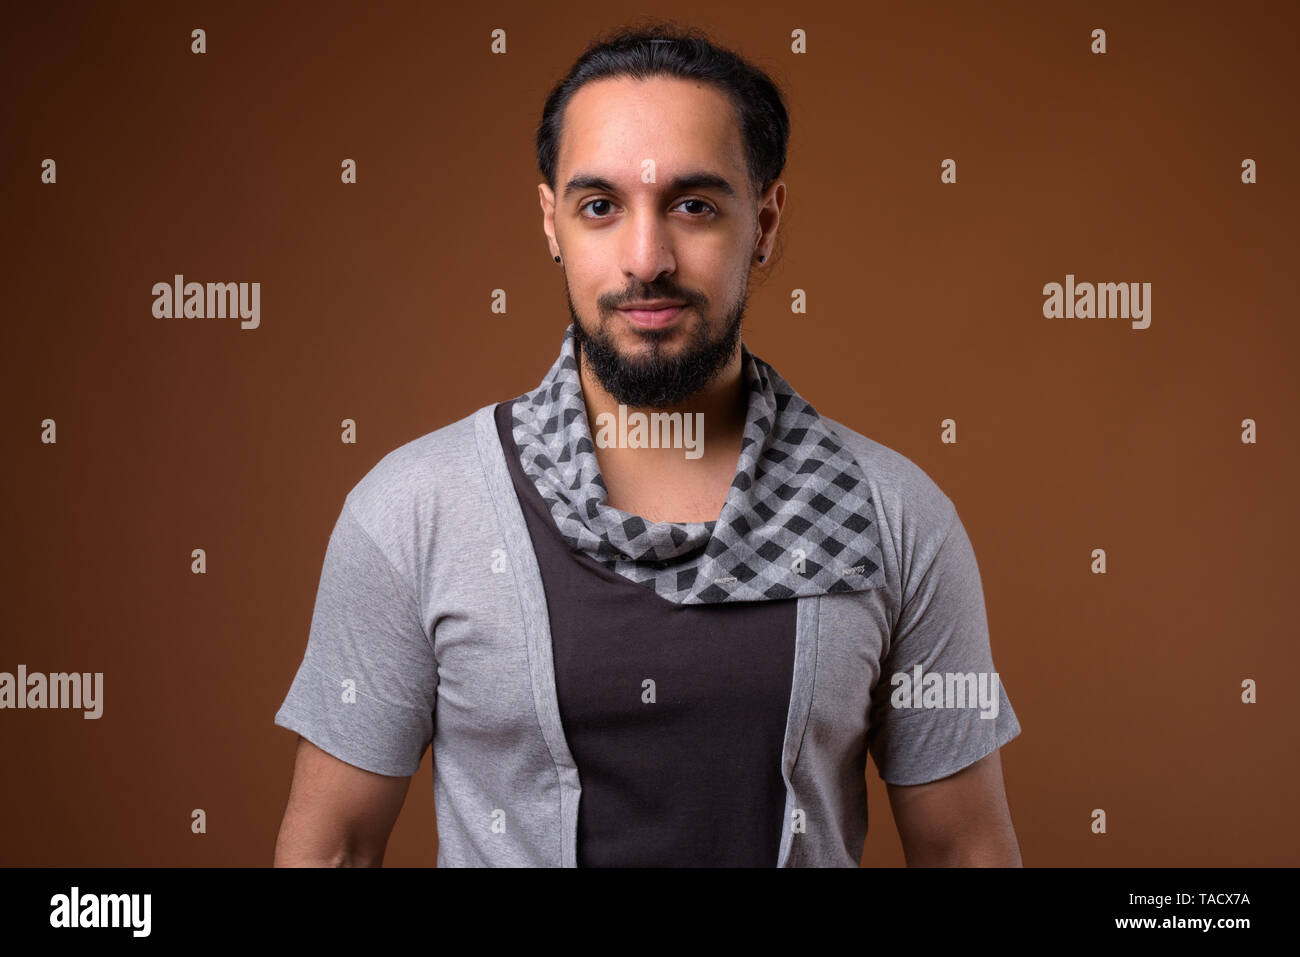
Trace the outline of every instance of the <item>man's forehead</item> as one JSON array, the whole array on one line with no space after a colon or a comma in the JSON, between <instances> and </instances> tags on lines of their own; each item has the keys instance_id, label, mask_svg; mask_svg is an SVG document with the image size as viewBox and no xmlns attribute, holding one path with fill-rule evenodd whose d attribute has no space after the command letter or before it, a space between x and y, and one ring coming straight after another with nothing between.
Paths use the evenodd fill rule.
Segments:
<instances>
[{"instance_id":1,"label":"man's forehead","mask_svg":"<svg viewBox=\"0 0 1300 957\"><path fill-rule=\"evenodd\" d=\"M621 185L640 186L645 160L654 160L657 181L666 182L669 176L689 171L712 170L728 180L739 194L743 187L744 152L734 110L726 96L710 85L675 78L659 77L641 80L622 77L597 80L582 86L566 104L557 167L561 184L575 171L596 174Z\"/></svg>"}]
</instances>

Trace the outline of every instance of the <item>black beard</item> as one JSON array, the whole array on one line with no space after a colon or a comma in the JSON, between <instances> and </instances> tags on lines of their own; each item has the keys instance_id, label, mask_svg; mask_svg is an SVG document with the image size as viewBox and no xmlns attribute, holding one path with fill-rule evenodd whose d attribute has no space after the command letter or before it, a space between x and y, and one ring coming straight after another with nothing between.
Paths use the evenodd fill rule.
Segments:
<instances>
[{"instance_id":1,"label":"black beard","mask_svg":"<svg viewBox=\"0 0 1300 957\"><path fill-rule=\"evenodd\" d=\"M659 341L672 334L673 330L651 330L638 333L654 345L646 360L627 361L618 351L604 331L591 335L585 332L572 307L576 357L581 361L584 353L588 367L599 383L616 401L629 407L660 408L678 405L700 392L728 364L739 340L745 303L743 298L728 318L723 334L717 340L710 340L706 323L697 324L687 348L679 355L666 357L658 346Z\"/></svg>"}]
</instances>

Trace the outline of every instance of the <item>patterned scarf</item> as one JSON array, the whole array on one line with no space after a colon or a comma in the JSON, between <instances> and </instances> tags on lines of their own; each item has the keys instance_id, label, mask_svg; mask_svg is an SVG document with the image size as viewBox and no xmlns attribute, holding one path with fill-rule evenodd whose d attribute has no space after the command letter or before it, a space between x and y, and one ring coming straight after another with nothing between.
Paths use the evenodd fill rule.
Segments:
<instances>
[{"instance_id":1,"label":"patterned scarf","mask_svg":"<svg viewBox=\"0 0 1300 957\"><path fill-rule=\"evenodd\" d=\"M883 564L870 489L857 463L815 411L772 367L741 345L743 376L749 392L747 418L736 473L717 521L653 523L607 504L607 489L599 471L580 384L572 324L565 330L559 357L538 387L512 401L513 432L524 473L533 481L570 549L585 553L618 574L677 604L759 601L867 590L884 584Z\"/></svg>"}]
</instances>

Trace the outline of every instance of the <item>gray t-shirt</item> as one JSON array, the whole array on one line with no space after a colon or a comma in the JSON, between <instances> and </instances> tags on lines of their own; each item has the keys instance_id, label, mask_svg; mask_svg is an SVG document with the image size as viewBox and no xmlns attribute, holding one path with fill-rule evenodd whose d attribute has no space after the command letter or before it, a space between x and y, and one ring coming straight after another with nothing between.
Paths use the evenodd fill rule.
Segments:
<instances>
[{"instance_id":1,"label":"gray t-shirt","mask_svg":"<svg viewBox=\"0 0 1300 957\"><path fill-rule=\"evenodd\" d=\"M305 655L274 721L350 764L383 775L410 776L432 742L439 866L575 866L581 779L562 726L544 585L493 417L495 403L389 452L348 492L326 549ZM871 486L885 569L885 586L868 591L797 598L793 677L781 753L786 798L777 866L858 866L867 828L865 764L869 750L884 781L907 786L952 775L1015 737L1021 729L993 664L980 577L972 545L952 503L921 469L897 452L823 416L859 462Z\"/></svg>"}]
</instances>

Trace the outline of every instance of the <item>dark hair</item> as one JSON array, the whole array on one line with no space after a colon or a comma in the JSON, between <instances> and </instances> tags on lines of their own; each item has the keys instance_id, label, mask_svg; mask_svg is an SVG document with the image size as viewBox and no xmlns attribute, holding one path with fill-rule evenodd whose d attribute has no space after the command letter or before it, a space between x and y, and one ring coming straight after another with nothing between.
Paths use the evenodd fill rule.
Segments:
<instances>
[{"instance_id":1,"label":"dark hair","mask_svg":"<svg viewBox=\"0 0 1300 957\"><path fill-rule=\"evenodd\" d=\"M735 109L744 146L751 188L758 197L778 177L785 166L790 127L788 112L781 91L766 73L742 59L738 54L713 44L701 30L679 28L670 22L659 21L647 26L624 26L592 42L547 97L536 136L538 166L553 193L556 188L556 170L564 110L570 98L587 82L604 78L625 76L640 80L661 75L708 82L729 98Z\"/></svg>"}]
</instances>

